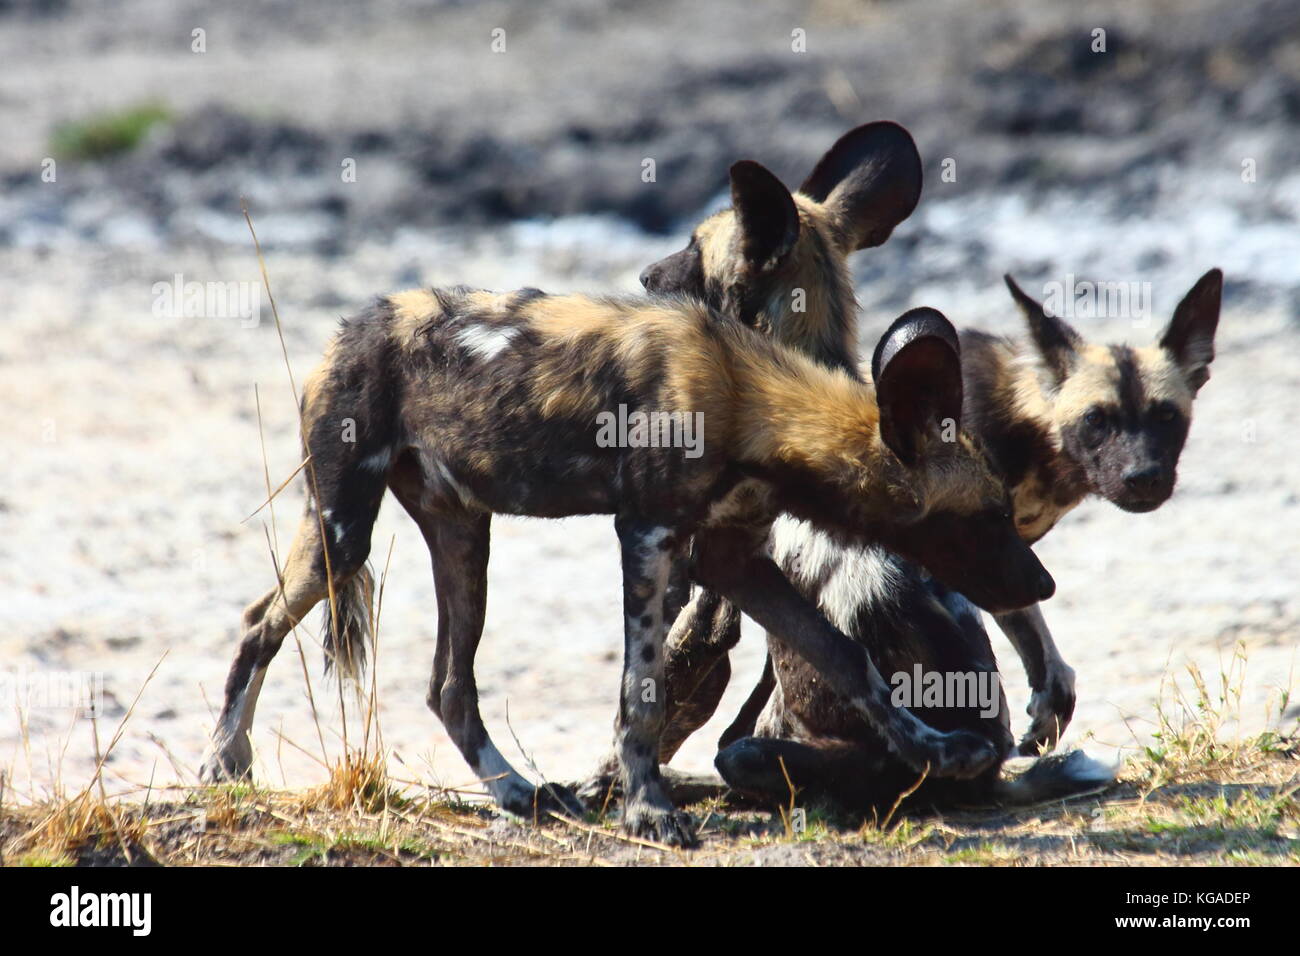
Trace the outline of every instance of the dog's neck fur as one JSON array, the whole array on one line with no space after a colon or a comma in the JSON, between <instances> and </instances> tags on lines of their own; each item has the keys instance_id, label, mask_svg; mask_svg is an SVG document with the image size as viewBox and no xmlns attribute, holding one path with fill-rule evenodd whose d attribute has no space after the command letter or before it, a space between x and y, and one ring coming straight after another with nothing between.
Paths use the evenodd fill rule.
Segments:
<instances>
[{"instance_id":1,"label":"dog's neck fur","mask_svg":"<svg viewBox=\"0 0 1300 956\"><path fill-rule=\"evenodd\" d=\"M802 475L813 481L865 494L880 486L880 478L902 467L881 441L874 389L837 369L826 369L787 349L767 348L768 339L750 339L749 348L726 349L734 391L733 452L737 460L763 469Z\"/></svg>"},{"instance_id":2,"label":"dog's neck fur","mask_svg":"<svg viewBox=\"0 0 1300 956\"><path fill-rule=\"evenodd\" d=\"M799 194L794 195L800 218L801 237L787 266L788 278L778 283L756 320L756 327L828 367L842 369L855 377L859 376L856 335L858 307L848 267L845 246L847 241L822 205Z\"/></svg>"},{"instance_id":3,"label":"dog's neck fur","mask_svg":"<svg viewBox=\"0 0 1300 956\"><path fill-rule=\"evenodd\" d=\"M1036 541L1063 516L1091 493L1084 469L1064 451L1059 426L1052 412L1052 387L1044 379L1042 362L1030 344L968 330L962 333L965 423L984 444L1012 492L1018 529L1027 540Z\"/></svg>"}]
</instances>

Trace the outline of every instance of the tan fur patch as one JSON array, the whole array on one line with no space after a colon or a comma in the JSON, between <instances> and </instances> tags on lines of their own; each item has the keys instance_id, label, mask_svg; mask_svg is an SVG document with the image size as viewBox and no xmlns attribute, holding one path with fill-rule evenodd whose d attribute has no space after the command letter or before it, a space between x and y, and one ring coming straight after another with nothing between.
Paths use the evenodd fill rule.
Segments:
<instances>
[{"instance_id":1,"label":"tan fur patch","mask_svg":"<svg viewBox=\"0 0 1300 956\"><path fill-rule=\"evenodd\" d=\"M768 310L778 339L813 355L820 355L831 350L856 358L855 318L857 309L840 232L825 207L797 193L794 198L801 222L800 238L791 257L791 277L779 299L769 305ZM834 327L828 320L838 310L850 318L841 328ZM831 297L834 288L843 289L847 301L833 302ZM795 289L802 292L801 311L794 311Z\"/></svg>"},{"instance_id":2,"label":"tan fur patch","mask_svg":"<svg viewBox=\"0 0 1300 956\"><path fill-rule=\"evenodd\" d=\"M391 294L386 298L395 313L391 329L392 339L405 349L415 344L419 329L440 312L437 298L427 289L414 289Z\"/></svg>"},{"instance_id":3,"label":"tan fur patch","mask_svg":"<svg viewBox=\"0 0 1300 956\"><path fill-rule=\"evenodd\" d=\"M303 384L301 400L302 416L302 429L304 436L311 434L315 424L325 410L322 397L337 353L337 339L331 339L327 346L320 362L307 377Z\"/></svg>"},{"instance_id":4,"label":"tan fur patch","mask_svg":"<svg viewBox=\"0 0 1300 956\"><path fill-rule=\"evenodd\" d=\"M1086 345L1079 352L1077 363L1053 400L1049 402L1052 419L1059 428L1078 420L1093 406L1114 404L1119 389L1120 371L1108 346ZM1190 414L1193 396L1182 371L1163 349L1153 346L1133 350L1144 391L1150 401L1169 401L1185 414Z\"/></svg>"},{"instance_id":5,"label":"tan fur patch","mask_svg":"<svg viewBox=\"0 0 1300 956\"><path fill-rule=\"evenodd\" d=\"M1120 371L1108 347L1092 345L1086 345L1078 351L1078 359L1070 374L1060 388L1051 404L1054 420L1059 427L1079 419L1096 403L1113 403L1120 383Z\"/></svg>"},{"instance_id":6,"label":"tan fur patch","mask_svg":"<svg viewBox=\"0 0 1300 956\"><path fill-rule=\"evenodd\" d=\"M701 250L702 267L705 275L714 277L726 284L736 280L736 256L733 248L736 223L734 211L730 209L718 213L702 222L695 230L695 238Z\"/></svg>"},{"instance_id":7,"label":"tan fur patch","mask_svg":"<svg viewBox=\"0 0 1300 956\"><path fill-rule=\"evenodd\" d=\"M1007 504L1007 488L995 474L985 454L965 432L959 432L955 442L931 439L924 448L924 464L916 470L926 489L925 501L928 509L953 511L958 514L969 515L1000 508Z\"/></svg>"},{"instance_id":8,"label":"tan fur patch","mask_svg":"<svg viewBox=\"0 0 1300 956\"><path fill-rule=\"evenodd\" d=\"M609 399L600 382L586 373L612 364L638 392L653 375L663 375L658 396L663 411L703 412L706 444L737 460L772 465L779 463L809 470L857 486L878 485L887 455L879 441L879 417L873 390L840 371L826 369L804 356L738 327L717 327L705 310L625 303L617 306L580 296L555 296L528 304L520 313L538 333L558 347L546 349L534 369L530 387L545 416L591 417L608 409Z\"/></svg>"},{"instance_id":9,"label":"tan fur patch","mask_svg":"<svg viewBox=\"0 0 1300 956\"><path fill-rule=\"evenodd\" d=\"M800 356L791 356L774 370L740 355L737 365L737 389L743 396L739 406L742 417L738 424L740 458L751 461L782 462L827 473L855 469L879 452L879 412L874 399L874 390L855 381L843 372L827 370Z\"/></svg>"},{"instance_id":10,"label":"tan fur patch","mask_svg":"<svg viewBox=\"0 0 1300 956\"><path fill-rule=\"evenodd\" d=\"M548 297L525 305L519 315L555 347L545 350L532 375L530 387L543 417L591 418L608 408L610 402L601 382L591 373L612 362L623 368L633 381L643 380L644 375L636 375L635 341L647 332L639 323L655 321L664 310L647 306L638 308L631 314L622 314L608 303L578 295Z\"/></svg>"},{"instance_id":11,"label":"tan fur patch","mask_svg":"<svg viewBox=\"0 0 1300 956\"><path fill-rule=\"evenodd\" d=\"M828 356L856 356L856 340L853 320L857 307L849 274L843 236L826 207L799 193L793 196L800 222L799 238L782 268L782 275L758 318L758 326L782 342L825 362ZM701 250L701 263L705 275L727 287L744 279L739 273L740 259L735 240L737 224L734 211L728 208L704 221L695 231L695 239ZM841 324L829 321L836 314L847 317ZM833 301L833 290L841 290L843 301Z\"/></svg>"},{"instance_id":12,"label":"tan fur patch","mask_svg":"<svg viewBox=\"0 0 1300 956\"><path fill-rule=\"evenodd\" d=\"M1188 384L1185 372L1164 348L1151 346L1133 350L1145 392L1152 401L1166 401L1172 403L1186 416L1190 416L1194 395Z\"/></svg>"}]
</instances>

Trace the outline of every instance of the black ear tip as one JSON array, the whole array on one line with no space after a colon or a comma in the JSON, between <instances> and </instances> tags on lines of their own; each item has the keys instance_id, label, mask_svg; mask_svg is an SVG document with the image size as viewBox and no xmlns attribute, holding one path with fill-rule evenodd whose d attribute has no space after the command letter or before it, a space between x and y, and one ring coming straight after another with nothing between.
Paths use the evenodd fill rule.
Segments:
<instances>
[{"instance_id":1,"label":"black ear tip","mask_svg":"<svg viewBox=\"0 0 1300 956\"><path fill-rule=\"evenodd\" d=\"M734 162L729 169L729 174L733 183L740 183L746 185L764 185L779 186L784 190L784 186L776 176L762 164L753 160L745 159Z\"/></svg>"},{"instance_id":2,"label":"black ear tip","mask_svg":"<svg viewBox=\"0 0 1300 956\"><path fill-rule=\"evenodd\" d=\"M864 141L869 139L881 145L891 144L903 147L911 146L915 150L915 141L911 134L903 125L891 120L878 120L859 125L840 137L837 144L855 141Z\"/></svg>"},{"instance_id":3,"label":"black ear tip","mask_svg":"<svg viewBox=\"0 0 1300 956\"><path fill-rule=\"evenodd\" d=\"M876 155L892 157L890 163L898 175L906 178L914 195L903 218L910 214L918 204L923 175L923 162L914 139L908 130L896 122L886 120L867 124L854 133L861 131L861 141L870 144L870 152Z\"/></svg>"},{"instance_id":4,"label":"black ear tip","mask_svg":"<svg viewBox=\"0 0 1300 956\"><path fill-rule=\"evenodd\" d=\"M800 192L818 202L826 202L831 193L850 179L855 183L853 191L859 195L856 205L866 202L878 202L887 195L887 216L896 224L909 216L914 209L922 186L923 171L920 154L910 133L901 125L893 121L883 120L859 125L840 136L821 158L799 188Z\"/></svg>"},{"instance_id":5,"label":"black ear tip","mask_svg":"<svg viewBox=\"0 0 1300 956\"><path fill-rule=\"evenodd\" d=\"M920 339L931 338L943 341L956 355L960 356L960 342L955 327L940 311L929 307L919 307L907 311L896 319L881 337L873 354L872 365L873 377L879 379L880 369L908 345Z\"/></svg>"},{"instance_id":6,"label":"black ear tip","mask_svg":"<svg viewBox=\"0 0 1300 956\"><path fill-rule=\"evenodd\" d=\"M1025 314L1032 318L1043 311L1039 302L1027 293L1009 274L1004 274L1004 281L1013 299Z\"/></svg>"},{"instance_id":7,"label":"black ear tip","mask_svg":"<svg viewBox=\"0 0 1300 956\"><path fill-rule=\"evenodd\" d=\"M755 181L757 177L755 169L759 164L752 160L740 160L733 163L729 168L729 180L732 186L733 194L738 186L745 186Z\"/></svg>"},{"instance_id":8,"label":"black ear tip","mask_svg":"<svg viewBox=\"0 0 1300 956\"><path fill-rule=\"evenodd\" d=\"M907 150L915 157L918 168L921 161L918 147L912 134L903 125L890 121L883 121L880 125L887 131L889 139L896 143L899 150Z\"/></svg>"},{"instance_id":9,"label":"black ear tip","mask_svg":"<svg viewBox=\"0 0 1300 956\"><path fill-rule=\"evenodd\" d=\"M794 202L787 188L777 176L759 162L752 160L738 160L729 168L733 205L739 205L742 198L748 198L765 203L778 202L788 214L794 211Z\"/></svg>"},{"instance_id":10,"label":"black ear tip","mask_svg":"<svg viewBox=\"0 0 1300 956\"><path fill-rule=\"evenodd\" d=\"M922 306L911 309L904 313L896 320L895 325L914 323L938 324L949 329L953 328L949 320L937 309Z\"/></svg>"},{"instance_id":11,"label":"black ear tip","mask_svg":"<svg viewBox=\"0 0 1300 956\"><path fill-rule=\"evenodd\" d=\"M1223 274L1220 269L1214 268L1203 274L1186 294L1175 313L1176 317L1182 310L1191 308L1203 311L1211 310L1217 315L1222 296Z\"/></svg>"}]
</instances>

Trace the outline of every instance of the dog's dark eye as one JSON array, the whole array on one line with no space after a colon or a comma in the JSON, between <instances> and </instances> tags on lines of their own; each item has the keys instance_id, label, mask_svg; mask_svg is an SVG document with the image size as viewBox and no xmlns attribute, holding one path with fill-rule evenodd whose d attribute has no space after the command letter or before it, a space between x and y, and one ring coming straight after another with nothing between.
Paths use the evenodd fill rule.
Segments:
<instances>
[{"instance_id":1,"label":"dog's dark eye","mask_svg":"<svg viewBox=\"0 0 1300 956\"><path fill-rule=\"evenodd\" d=\"M1154 414L1156 421L1165 424L1173 422L1177 418L1178 412L1171 406L1166 405L1157 407Z\"/></svg>"},{"instance_id":2,"label":"dog's dark eye","mask_svg":"<svg viewBox=\"0 0 1300 956\"><path fill-rule=\"evenodd\" d=\"M1090 427L1095 429L1103 426L1106 419L1105 414L1101 409L1093 408L1088 411L1084 417L1085 423Z\"/></svg>"}]
</instances>

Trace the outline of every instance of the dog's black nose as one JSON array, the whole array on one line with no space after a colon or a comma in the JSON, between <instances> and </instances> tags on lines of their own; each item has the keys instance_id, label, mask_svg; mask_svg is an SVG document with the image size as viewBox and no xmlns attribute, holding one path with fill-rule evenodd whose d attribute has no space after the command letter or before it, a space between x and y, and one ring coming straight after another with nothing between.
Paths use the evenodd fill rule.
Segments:
<instances>
[{"instance_id":1,"label":"dog's black nose","mask_svg":"<svg viewBox=\"0 0 1300 956\"><path fill-rule=\"evenodd\" d=\"M1141 469L1136 469L1125 474L1123 478L1126 487L1131 491L1139 494L1148 495L1158 490L1163 477L1163 469L1158 465L1154 465Z\"/></svg>"},{"instance_id":2,"label":"dog's black nose","mask_svg":"<svg viewBox=\"0 0 1300 956\"><path fill-rule=\"evenodd\" d=\"M1055 582L1051 575L1044 569L1041 574L1038 585L1038 598L1039 602L1049 600L1055 593Z\"/></svg>"},{"instance_id":3,"label":"dog's black nose","mask_svg":"<svg viewBox=\"0 0 1300 956\"><path fill-rule=\"evenodd\" d=\"M653 291L652 284L654 280L655 274L654 266L650 266L643 270L639 277L640 282L647 291Z\"/></svg>"}]
</instances>

